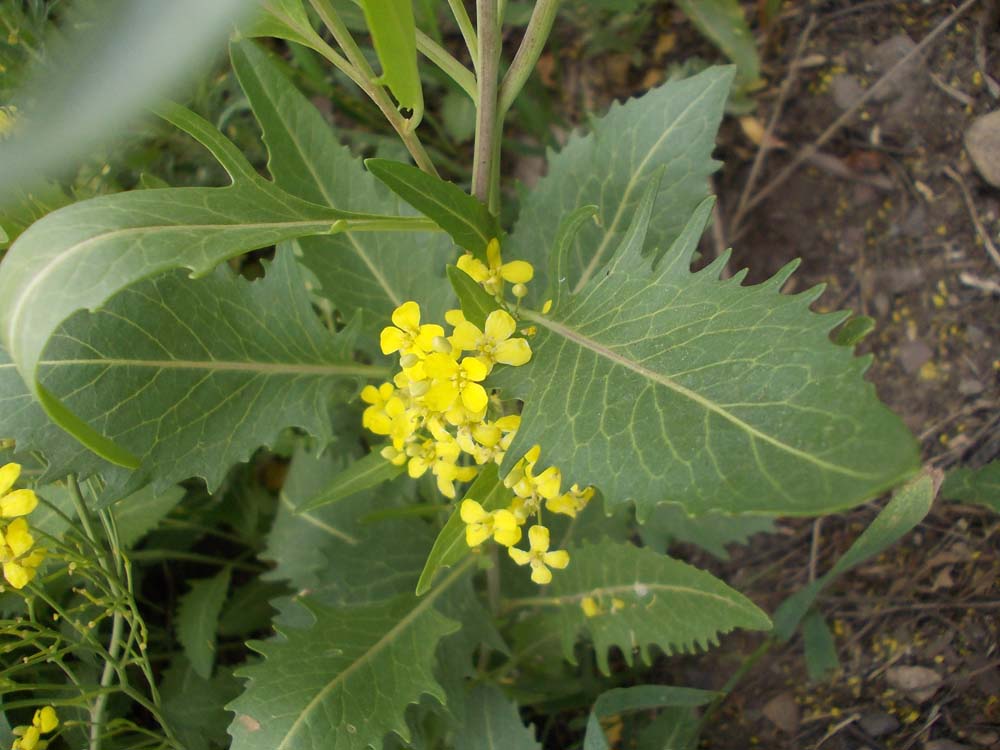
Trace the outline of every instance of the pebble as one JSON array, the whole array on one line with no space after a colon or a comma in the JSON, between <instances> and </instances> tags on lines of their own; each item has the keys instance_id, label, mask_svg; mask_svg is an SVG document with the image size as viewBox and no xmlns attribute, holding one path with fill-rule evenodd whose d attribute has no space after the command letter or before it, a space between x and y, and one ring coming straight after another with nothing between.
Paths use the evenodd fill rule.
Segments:
<instances>
[{"instance_id":1,"label":"pebble","mask_svg":"<svg viewBox=\"0 0 1000 750\"><path fill-rule=\"evenodd\" d=\"M888 713L883 711L874 711L863 715L859 722L860 727L872 738L877 738L893 732L900 727L900 721L895 717Z\"/></svg>"},{"instance_id":2,"label":"pebble","mask_svg":"<svg viewBox=\"0 0 1000 750\"><path fill-rule=\"evenodd\" d=\"M914 374L918 372L923 365L929 361L933 355L933 351L927 344L920 340L904 342L899 349L899 360L905 372L909 374Z\"/></svg>"},{"instance_id":3,"label":"pebble","mask_svg":"<svg viewBox=\"0 0 1000 750\"><path fill-rule=\"evenodd\" d=\"M834 102L840 109L847 110L854 106L864 93L864 89L854 76L845 73L834 75L830 83L830 90L832 94Z\"/></svg>"},{"instance_id":4,"label":"pebble","mask_svg":"<svg viewBox=\"0 0 1000 750\"><path fill-rule=\"evenodd\" d=\"M989 184L995 187L1000 187L1000 110L976 118L965 132L964 139L965 147L973 163L980 174Z\"/></svg>"}]
</instances>

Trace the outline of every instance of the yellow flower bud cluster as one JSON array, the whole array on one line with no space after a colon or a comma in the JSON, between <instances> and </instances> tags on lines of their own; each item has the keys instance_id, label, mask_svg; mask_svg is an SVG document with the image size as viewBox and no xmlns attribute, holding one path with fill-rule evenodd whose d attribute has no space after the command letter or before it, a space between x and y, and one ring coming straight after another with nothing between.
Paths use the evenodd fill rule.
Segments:
<instances>
[{"instance_id":1,"label":"yellow flower bud cluster","mask_svg":"<svg viewBox=\"0 0 1000 750\"><path fill-rule=\"evenodd\" d=\"M466 319L461 310L449 310L444 317L453 330L449 336L441 325L422 322L419 304L407 300L392 312L392 325L381 330L380 345L383 354L398 354L400 369L390 382L364 387L360 396L367 405L362 417L363 426L374 434L387 437L390 442L381 449L381 455L396 466L406 465L409 476L417 478L429 472L436 477L438 490L451 500L457 496L456 483L472 482L482 465L501 464L521 422L518 414L503 414L502 403L490 397L486 379L496 365L521 366L530 361L532 353L527 339L517 336L518 323L507 309L503 296L505 281L514 284L513 293L519 303L535 270L525 261L502 262L498 240L489 242L486 264L467 253L456 264L496 299L499 307L488 314L482 329ZM549 551L549 530L538 522L528 530L530 549L526 551L515 548L529 519L540 517L542 504L551 512L574 516L591 500L595 490L574 485L565 493L561 492L562 475L556 466L535 474L540 450L537 445L526 453L503 481L515 497L510 507L489 512L475 499L465 499L460 508L468 545L473 548L491 539L508 548L510 556L518 565L531 565L533 581L542 584L551 581L551 568L564 569L570 560L567 551Z\"/></svg>"},{"instance_id":2,"label":"yellow flower bud cluster","mask_svg":"<svg viewBox=\"0 0 1000 750\"><path fill-rule=\"evenodd\" d=\"M19 464L9 463L0 468L0 563L3 567L3 575L7 582L16 589L21 589L33 579L46 554L44 549L35 547L35 541L25 517L37 507L38 500L33 490L27 489L12 490L13 486L20 476L21 468Z\"/></svg>"},{"instance_id":3,"label":"yellow flower bud cluster","mask_svg":"<svg viewBox=\"0 0 1000 750\"><path fill-rule=\"evenodd\" d=\"M55 708L51 706L47 706L35 711L31 725L14 727L13 732L15 739L11 750L44 750L48 744L49 740L41 739L41 736L52 732L58 727L59 721Z\"/></svg>"}]
</instances>

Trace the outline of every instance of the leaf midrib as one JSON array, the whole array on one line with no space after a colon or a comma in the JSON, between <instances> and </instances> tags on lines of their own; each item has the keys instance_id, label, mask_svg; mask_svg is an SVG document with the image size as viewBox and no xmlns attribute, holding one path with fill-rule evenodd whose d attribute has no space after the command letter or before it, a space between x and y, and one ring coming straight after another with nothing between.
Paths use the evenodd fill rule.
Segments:
<instances>
[{"instance_id":1,"label":"leaf midrib","mask_svg":"<svg viewBox=\"0 0 1000 750\"><path fill-rule=\"evenodd\" d=\"M373 365L355 364L321 364L250 362L211 360L145 360L118 358L43 360L38 363L39 367L89 366L130 367L170 370L187 370L217 372L235 371L271 375L356 375L375 378L388 376L389 372L388 368ZM4 368L17 367L14 363L0 364L0 369Z\"/></svg>"},{"instance_id":2,"label":"leaf midrib","mask_svg":"<svg viewBox=\"0 0 1000 750\"><path fill-rule=\"evenodd\" d=\"M880 479L882 475L856 471L847 467L827 461L788 444L748 423L718 404L661 373L651 370L569 327L536 312L522 309L521 316L606 359L615 365L628 369L685 397L709 411L725 419L749 435L791 455L825 470L860 480Z\"/></svg>"},{"instance_id":3,"label":"leaf midrib","mask_svg":"<svg viewBox=\"0 0 1000 750\"><path fill-rule=\"evenodd\" d=\"M446 590L458 579L473 562L473 558L470 557L455 569L430 593L418 602L415 607L381 638L345 669L324 686L301 712L276 749L284 750L288 747L288 743L295 735L306 718L327 695L342 683L362 665L368 662L382 650L394 641L398 633L404 630L418 617Z\"/></svg>"}]
</instances>

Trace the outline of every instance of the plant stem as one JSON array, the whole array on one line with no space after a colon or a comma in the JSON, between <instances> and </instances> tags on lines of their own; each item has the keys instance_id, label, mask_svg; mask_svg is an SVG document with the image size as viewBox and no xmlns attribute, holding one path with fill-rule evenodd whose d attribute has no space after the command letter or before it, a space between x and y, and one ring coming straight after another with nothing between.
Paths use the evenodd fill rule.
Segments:
<instances>
[{"instance_id":1,"label":"plant stem","mask_svg":"<svg viewBox=\"0 0 1000 750\"><path fill-rule=\"evenodd\" d=\"M332 4L331 0L311 0L309 1L346 55L349 67L356 71L358 77L351 78L372 100L395 130L417 165L422 170L436 176L437 171L414 130L409 127L409 121L400 114L386 90L376 82L376 75ZM343 58L323 41L317 50L332 63L342 70Z\"/></svg>"},{"instance_id":2,"label":"plant stem","mask_svg":"<svg viewBox=\"0 0 1000 750\"><path fill-rule=\"evenodd\" d=\"M108 659L104 665L99 686L102 690L109 688L116 672L116 664L121 648L121 637L125 618L117 607L113 617L112 633L108 653ZM102 742L102 733L101 728L104 721L104 714L108 698L108 692L102 692L95 701L91 709L90 724L90 739L89 746L90 750L100 750Z\"/></svg>"},{"instance_id":3,"label":"plant stem","mask_svg":"<svg viewBox=\"0 0 1000 750\"><path fill-rule=\"evenodd\" d=\"M465 8L463 0L448 0L449 5L461 32L472 61L474 70L479 73L479 61L478 42L476 32Z\"/></svg>"},{"instance_id":4,"label":"plant stem","mask_svg":"<svg viewBox=\"0 0 1000 750\"><path fill-rule=\"evenodd\" d=\"M477 20L479 57L478 80L478 100L472 183L472 194L484 203L490 203L490 194L494 179L493 173L497 166L497 142L500 134L498 126L497 109L498 77L500 42L495 0L477 0Z\"/></svg>"},{"instance_id":5,"label":"plant stem","mask_svg":"<svg viewBox=\"0 0 1000 750\"><path fill-rule=\"evenodd\" d=\"M416 41L418 51L456 82L475 104L478 97L476 79L474 74L440 45L425 33L416 29Z\"/></svg>"},{"instance_id":6,"label":"plant stem","mask_svg":"<svg viewBox=\"0 0 1000 750\"><path fill-rule=\"evenodd\" d=\"M560 0L538 0L535 6L521 43L513 61L504 78L500 88L498 113L501 118L505 116L530 76L535 67L551 31L559 5Z\"/></svg>"}]
</instances>

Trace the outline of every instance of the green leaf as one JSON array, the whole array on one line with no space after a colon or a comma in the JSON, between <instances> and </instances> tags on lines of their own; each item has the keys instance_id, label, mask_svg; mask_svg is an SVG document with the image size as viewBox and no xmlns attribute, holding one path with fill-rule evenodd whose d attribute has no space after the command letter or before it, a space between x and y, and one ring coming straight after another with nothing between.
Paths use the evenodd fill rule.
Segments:
<instances>
[{"instance_id":1,"label":"green leaf","mask_svg":"<svg viewBox=\"0 0 1000 750\"><path fill-rule=\"evenodd\" d=\"M599 722L600 719L629 711L645 710L667 706L672 707L694 707L706 705L719 695L715 692L690 688L655 685L643 685L626 688L614 688L601 694L595 702L588 717L586 733L582 750L611 750Z\"/></svg>"},{"instance_id":2,"label":"green leaf","mask_svg":"<svg viewBox=\"0 0 1000 750\"><path fill-rule=\"evenodd\" d=\"M231 576L231 569L227 567L213 578L191 581L189 592L181 598L178 609L177 633L185 655L196 674L206 680L210 680L215 660L217 631L219 619L229 587Z\"/></svg>"},{"instance_id":3,"label":"green leaf","mask_svg":"<svg viewBox=\"0 0 1000 750\"><path fill-rule=\"evenodd\" d=\"M467 699L464 721L458 726L453 746L467 750L541 750L541 746L535 739L535 732L523 724L516 704L510 702L500 689L490 684L479 684L472 689Z\"/></svg>"},{"instance_id":4,"label":"green leaf","mask_svg":"<svg viewBox=\"0 0 1000 750\"><path fill-rule=\"evenodd\" d=\"M697 545L721 560L729 560L729 555L725 547L730 544L744 545L753 534L774 532L774 522L771 516L733 515L715 511L696 516L688 515L681 506L673 504L659 504L639 529L644 544L662 553L675 541Z\"/></svg>"},{"instance_id":5,"label":"green leaf","mask_svg":"<svg viewBox=\"0 0 1000 750\"><path fill-rule=\"evenodd\" d=\"M466 319L481 329L485 327L485 321L489 314L498 308L498 302L466 273L455 266L449 265L447 269L447 275L458 298L459 304Z\"/></svg>"},{"instance_id":6,"label":"green leaf","mask_svg":"<svg viewBox=\"0 0 1000 750\"><path fill-rule=\"evenodd\" d=\"M981 504L1000 513L1000 460L996 460L978 469L960 468L949 472L941 488L942 499Z\"/></svg>"},{"instance_id":7,"label":"green leaf","mask_svg":"<svg viewBox=\"0 0 1000 750\"><path fill-rule=\"evenodd\" d=\"M422 120L424 104L417 60L416 29L411 0L360 0L375 49L382 67L382 75L380 81L388 87L396 99L401 109L411 110L409 128L414 129Z\"/></svg>"},{"instance_id":8,"label":"green leaf","mask_svg":"<svg viewBox=\"0 0 1000 750\"><path fill-rule=\"evenodd\" d=\"M325 750L332 747L345 750L362 750L381 746L383 736L392 731L407 741L410 735L404 717L405 708L426 693L441 702L445 697L431 670L438 640L459 628L461 624L437 613L432 603L465 571L457 570L433 592L422 599L406 595L379 603L337 609L316 603L305 604L315 617L315 623L307 629L279 628L279 638L247 644L264 656L262 663L240 669L236 674L249 680L245 693L228 707L238 715L230 728L233 750Z\"/></svg>"},{"instance_id":9,"label":"green leaf","mask_svg":"<svg viewBox=\"0 0 1000 750\"><path fill-rule=\"evenodd\" d=\"M268 167L277 185L302 199L349 210L386 212L390 214L414 214L413 209L383 186L337 140L334 132L316 108L302 95L260 48L248 40L231 45L232 64L264 133L270 156ZM453 295L442 271L446 263L454 261L455 249L445 234L383 232L369 233L346 232L335 235L299 239L302 263L312 271L320 285L319 293L331 300L346 320L359 317L361 333L373 343L366 350L380 357L377 335L388 324L392 310L407 300L419 300L426 321L443 322L443 312L453 306Z\"/></svg>"},{"instance_id":10,"label":"green leaf","mask_svg":"<svg viewBox=\"0 0 1000 750\"><path fill-rule=\"evenodd\" d=\"M695 26L737 65L739 82L742 87L753 86L759 79L759 58L755 41L738 0L676 0L678 5Z\"/></svg>"},{"instance_id":11,"label":"green leaf","mask_svg":"<svg viewBox=\"0 0 1000 750\"><path fill-rule=\"evenodd\" d=\"M929 475L924 474L910 481L896 492L891 500L875 519L827 573L782 602L774 616L774 631L776 636L783 640L789 640L823 588L839 576L890 546L912 529L928 514L935 495L934 479Z\"/></svg>"},{"instance_id":12,"label":"green leaf","mask_svg":"<svg viewBox=\"0 0 1000 750\"><path fill-rule=\"evenodd\" d=\"M334 455L315 457L299 449L294 456L289 474L279 496L279 508L262 557L276 563L274 570L264 575L268 580L286 580L297 590L309 590L311 598L327 605L348 605L374 602L413 591L419 570L431 546L433 535L431 526L421 520L409 518L369 524L362 521L362 517L378 510L398 507L412 502L413 484L408 478L360 492L345 500L310 512L299 512L300 506L313 497L346 467L345 457Z\"/></svg>"},{"instance_id":13,"label":"green leaf","mask_svg":"<svg viewBox=\"0 0 1000 750\"><path fill-rule=\"evenodd\" d=\"M353 335L350 329L334 336L319 323L304 292L300 270L290 253L280 252L262 280L250 283L223 267L208 277L192 281L178 271L145 281L118 294L97 313L75 315L54 336L38 369L43 385L107 437L127 447L143 461L130 482L131 489L151 479L159 490L191 476L202 476L213 490L234 462L247 460L261 445L272 444L282 430L292 425L309 431L324 445L333 438L329 406L336 396L345 401L356 392L359 377L383 377L385 370L353 361Z\"/></svg>"},{"instance_id":14,"label":"green leaf","mask_svg":"<svg viewBox=\"0 0 1000 750\"><path fill-rule=\"evenodd\" d=\"M700 206L671 250L652 270L642 251L657 185L648 183L640 209L610 264L577 295L558 294L550 315L521 310L521 319L537 325L531 364L495 373L492 381L507 397L525 400L522 422L503 469L531 445L541 444L541 464L554 464L573 482L596 485L611 505L634 500L641 520L661 501L679 503L692 515L714 510L738 513L815 514L849 507L899 482L917 468L917 445L901 421L877 400L873 387L861 378L869 362L828 341L828 332L844 315L814 315L807 308L822 290L818 288L792 297L778 294L794 263L763 284L743 288L744 272L724 281L718 278L726 256L695 274L688 267L711 210L710 200Z\"/></svg>"},{"instance_id":15,"label":"green leaf","mask_svg":"<svg viewBox=\"0 0 1000 750\"><path fill-rule=\"evenodd\" d=\"M466 525L461 519L459 509L462 502L459 502L437 537L424 565L415 592L419 597L429 590L438 571L443 568L452 566L459 562L469 554L470 550L465 540ZM513 492L504 486L499 479L496 465L491 463L483 467L482 471L467 491L463 499L473 499L480 503L486 511L492 511L508 507L513 497Z\"/></svg>"},{"instance_id":16,"label":"green leaf","mask_svg":"<svg viewBox=\"0 0 1000 750\"><path fill-rule=\"evenodd\" d=\"M240 26L240 32L247 37L276 37L300 44L321 52L325 46L322 40L313 27L301 0L263 0L256 15Z\"/></svg>"},{"instance_id":17,"label":"green leaf","mask_svg":"<svg viewBox=\"0 0 1000 750\"><path fill-rule=\"evenodd\" d=\"M182 487L170 486L157 493L153 487L145 487L116 503L113 508L120 545L125 548L133 547L158 525L180 502L185 497L185 491Z\"/></svg>"},{"instance_id":18,"label":"green leaf","mask_svg":"<svg viewBox=\"0 0 1000 750\"><path fill-rule=\"evenodd\" d=\"M522 201L522 212L504 248L504 258L529 260L536 268L535 290L544 288L548 254L559 229L559 219L586 205L598 205L598 224L583 226L573 242L564 275L570 288L578 291L598 275L632 221L640 196L653 175L661 168L666 167L647 239L647 248L667 249L684 227L688 217L707 194L707 178L719 165L710 158L733 73L733 68L713 68L691 78L668 83L622 106L614 104L607 115L596 120L590 135L572 137L560 153L550 156L548 173Z\"/></svg>"},{"instance_id":19,"label":"green leaf","mask_svg":"<svg viewBox=\"0 0 1000 750\"><path fill-rule=\"evenodd\" d=\"M556 633L560 634L565 658L574 662L573 648L581 629L592 637L599 669L609 675L608 648L618 646L629 664L633 663L633 650L638 649L646 662L651 664L649 646L655 644L667 654L693 651L696 644L704 649L717 641L717 635L738 627L755 630L767 630L772 625L766 614L750 601L708 573L682 562L633 545L606 541L570 550L571 560L568 568L555 574L551 583L539 595L515 600L517 606L535 606L553 610ZM589 618L580 605L586 596L592 598L601 612Z\"/></svg>"},{"instance_id":20,"label":"green leaf","mask_svg":"<svg viewBox=\"0 0 1000 750\"><path fill-rule=\"evenodd\" d=\"M834 639L829 627L821 614L817 612L811 612L802 623L803 635L803 645L807 670L810 680L815 681L823 680L839 668L840 664Z\"/></svg>"},{"instance_id":21,"label":"green leaf","mask_svg":"<svg viewBox=\"0 0 1000 750\"><path fill-rule=\"evenodd\" d=\"M870 316L861 316L853 317L848 320L842 325L836 329L833 335L833 341L838 345L852 347L859 343L871 333L875 327L875 320Z\"/></svg>"},{"instance_id":22,"label":"green leaf","mask_svg":"<svg viewBox=\"0 0 1000 750\"><path fill-rule=\"evenodd\" d=\"M164 718L186 750L210 750L213 746L225 746L227 738L226 728L232 719L231 714L225 710L225 705L240 693L240 684L228 670L222 670L210 680L200 677L182 654L177 654L164 674L159 687Z\"/></svg>"},{"instance_id":23,"label":"green leaf","mask_svg":"<svg viewBox=\"0 0 1000 750\"><path fill-rule=\"evenodd\" d=\"M92 310L129 285L170 269L187 268L197 277L207 274L224 260L247 251L304 235L327 233L351 226L350 219L384 226L379 219L302 201L259 177L239 151L204 120L176 105L164 105L160 114L202 141L226 169L234 183L229 187L146 190L103 196L57 210L30 227L13 245L0 268L0 333L11 357L29 388L53 420L92 450L112 462L132 468L139 463L133 452L116 444L70 410L38 382L38 366L45 346L62 323L74 312L84 308Z\"/></svg>"},{"instance_id":24,"label":"green leaf","mask_svg":"<svg viewBox=\"0 0 1000 750\"><path fill-rule=\"evenodd\" d=\"M352 462L331 481L318 495L297 508L297 513L312 511L323 506L340 501L362 491L378 486L403 474L404 467L395 465L383 458L378 451L372 451L363 457Z\"/></svg>"},{"instance_id":25,"label":"green leaf","mask_svg":"<svg viewBox=\"0 0 1000 750\"><path fill-rule=\"evenodd\" d=\"M491 239L500 239L501 232L497 218L491 214L486 205L457 186L405 163L379 159L368 159L363 163L371 173L409 204L436 223L449 234L458 246L473 253L483 261L487 261L486 248Z\"/></svg>"},{"instance_id":26,"label":"green leaf","mask_svg":"<svg viewBox=\"0 0 1000 750\"><path fill-rule=\"evenodd\" d=\"M639 735L638 750L694 750L697 746L697 740L699 728L699 720L693 708L668 707L651 723L640 731Z\"/></svg>"}]
</instances>

